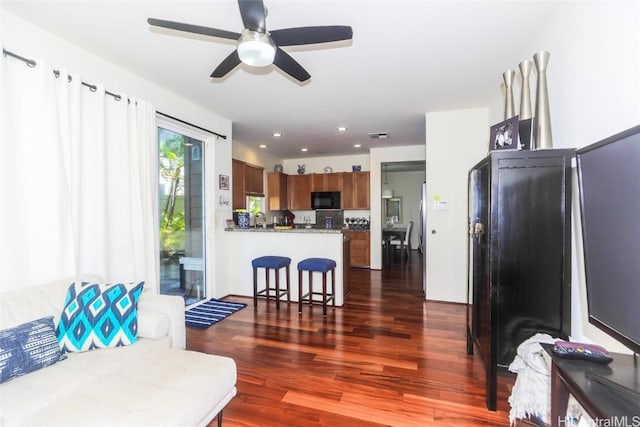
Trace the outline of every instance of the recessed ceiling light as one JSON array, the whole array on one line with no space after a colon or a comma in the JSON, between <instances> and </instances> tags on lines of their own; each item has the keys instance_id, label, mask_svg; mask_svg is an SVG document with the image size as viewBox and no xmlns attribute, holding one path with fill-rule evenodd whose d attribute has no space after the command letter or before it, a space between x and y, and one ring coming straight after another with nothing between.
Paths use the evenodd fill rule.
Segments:
<instances>
[{"instance_id":1,"label":"recessed ceiling light","mask_svg":"<svg viewBox=\"0 0 640 427\"><path fill-rule=\"evenodd\" d=\"M354 148L360 148L361 146L361 144L354 144Z\"/></svg>"},{"instance_id":2,"label":"recessed ceiling light","mask_svg":"<svg viewBox=\"0 0 640 427\"><path fill-rule=\"evenodd\" d=\"M264 148L268 147L264 144L260 144L259 147L264 149Z\"/></svg>"},{"instance_id":3,"label":"recessed ceiling light","mask_svg":"<svg viewBox=\"0 0 640 427\"><path fill-rule=\"evenodd\" d=\"M272 134L272 136L278 138L276 137L280 137L283 135L280 133L276 132Z\"/></svg>"},{"instance_id":4,"label":"recessed ceiling light","mask_svg":"<svg viewBox=\"0 0 640 427\"><path fill-rule=\"evenodd\" d=\"M339 127L336 129L340 132L346 132L348 128L343 126Z\"/></svg>"},{"instance_id":5,"label":"recessed ceiling light","mask_svg":"<svg viewBox=\"0 0 640 427\"><path fill-rule=\"evenodd\" d=\"M306 152L309 150L306 148L302 148L301 150L302 152Z\"/></svg>"}]
</instances>

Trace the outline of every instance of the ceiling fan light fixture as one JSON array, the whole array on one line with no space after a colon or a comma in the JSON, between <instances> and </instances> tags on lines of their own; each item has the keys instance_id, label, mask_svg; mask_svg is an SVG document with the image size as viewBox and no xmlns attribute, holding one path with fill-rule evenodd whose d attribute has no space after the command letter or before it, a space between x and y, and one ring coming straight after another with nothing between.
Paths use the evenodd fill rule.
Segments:
<instances>
[{"instance_id":1,"label":"ceiling fan light fixture","mask_svg":"<svg viewBox=\"0 0 640 427\"><path fill-rule=\"evenodd\" d=\"M237 50L240 60L244 63L251 66L262 67L272 64L275 57L276 47L274 43L268 35L263 33L244 29L241 36L238 41L238 45Z\"/></svg>"},{"instance_id":2,"label":"ceiling fan light fixture","mask_svg":"<svg viewBox=\"0 0 640 427\"><path fill-rule=\"evenodd\" d=\"M392 189L384 189L382 193L382 198L385 199L389 199L393 198L394 193Z\"/></svg>"}]
</instances>

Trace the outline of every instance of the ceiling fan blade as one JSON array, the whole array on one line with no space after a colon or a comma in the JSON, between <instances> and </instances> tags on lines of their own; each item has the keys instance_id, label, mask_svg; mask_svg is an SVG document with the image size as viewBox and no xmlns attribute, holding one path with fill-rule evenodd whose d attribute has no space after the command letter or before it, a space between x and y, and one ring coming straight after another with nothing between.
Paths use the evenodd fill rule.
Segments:
<instances>
[{"instance_id":1,"label":"ceiling fan blade","mask_svg":"<svg viewBox=\"0 0 640 427\"><path fill-rule=\"evenodd\" d=\"M201 26L183 23L152 18L148 18L148 23L153 26L161 27L180 31L205 35L227 39L238 40L241 34L239 33Z\"/></svg>"},{"instance_id":2,"label":"ceiling fan blade","mask_svg":"<svg viewBox=\"0 0 640 427\"><path fill-rule=\"evenodd\" d=\"M215 78L221 78L231 71L241 63L240 59L236 49L232 53L225 58L211 74L210 77Z\"/></svg>"},{"instance_id":3,"label":"ceiling fan blade","mask_svg":"<svg viewBox=\"0 0 640 427\"><path fill-rule=\"evenodd\" d=\"M273 41L279 46L284 46L303 45L330 42L346 40L352 39L353 35L351 26L317 26L315 27L302 27L283 29L271 31L270 35Z\"/></svg>"},{"instance_id":4,"label":"ceiling fan blade","mask_svg":"<svg viewBox=\"0 0 640 427\"><path fill-rule=\"evenodd\" d=\"M274 65L281 69L283 71L299 81L304 82L310 78L310 74L296 61L288 54L283 50L277 47L274 61Z\"/></svg>"},{"instance_id":5,"label":"ceiling fan blade","mask_svg":"<svg viewBox=\"0 0 640 427\"><path fill-rule=\"evenodd\" d=\"M244 26L249 30L258 32L265 33L266 29L265 19L266 20L265 8L262 0L238 0L239 7Z\"/></svg>"}]
</instances>

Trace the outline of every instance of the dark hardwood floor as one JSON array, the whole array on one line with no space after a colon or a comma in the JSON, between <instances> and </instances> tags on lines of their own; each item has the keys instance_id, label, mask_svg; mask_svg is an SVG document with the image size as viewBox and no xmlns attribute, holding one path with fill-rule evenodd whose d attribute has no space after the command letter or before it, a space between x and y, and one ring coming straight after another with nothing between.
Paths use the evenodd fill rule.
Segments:
<instances>
[{"instance_id":1,"label":"dark hardwood floor","mask_svg":"<svg viewBox=\"0 0 640 427\"><path fill-rule=\"evenodd\" d=\"M332 310L323 319L320 305L305 306L302 316L297 314L297 304L283 304L278 313L273 302L259 300L258 309L254 311L252 299L232 296L225 299L246 302L249 306L206 330L187 328L187 349L234 357L238 368L238 394L224 411L223 426L508 426L508 398L513 381L508 375L499 379L498 412L488 411L485 406L484 387L484 370L478 356L466 356L465 311L464 305L426 301L422 299L421 256L414 250L410 262L394 262L388 270L351 269L353 291L343 307Z\"/></svg>"}]
</instances>

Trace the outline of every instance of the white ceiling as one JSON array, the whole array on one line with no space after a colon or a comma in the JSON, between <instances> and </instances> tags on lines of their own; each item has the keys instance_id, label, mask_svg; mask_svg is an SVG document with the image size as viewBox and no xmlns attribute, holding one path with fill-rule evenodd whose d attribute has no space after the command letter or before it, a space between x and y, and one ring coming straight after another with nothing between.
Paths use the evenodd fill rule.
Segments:
<instances>
[{"instance_id":1,"label":"white ceiling","mask_svg":"<svg viewBox=\"0 0 640 427\"><path fill-rule=\"evenodd\" d=\"M234 140L256 148L267 143L267 151L278 158L293 158L368 153L368 148L423 144L425 139L425 112L482 107L499 92L504 70L518 67L524 46L529 46L554 10L557 2L530 1L436 0L266 0L268 29L323 25L350 25L353 29L353 41L284 49L312 75L310 80L302 85L272 66L256 70L242 65L220 80L210 79L209 74L235 47L235 42L150 27L145 20L150 17L194 24L238 32L243 28L236 0L168 1L106 1L102 0L60 1L0 0L2 8L130 70L232 121ZM366 135L372 132L388 132L388 139L371 139ZM337 126L348 126L348 133L338 134ZM270 135L277 131L284 135L276 140ZM306 154L299 150L304 147L310 149ZM353 144L362 144L362 148L354 149Z\"/></svg>"}]
</instances>

